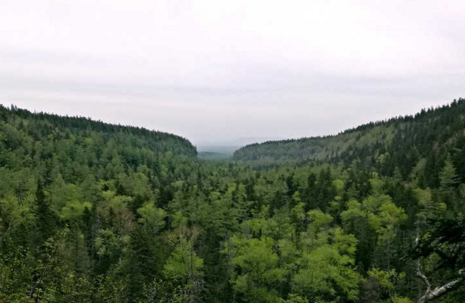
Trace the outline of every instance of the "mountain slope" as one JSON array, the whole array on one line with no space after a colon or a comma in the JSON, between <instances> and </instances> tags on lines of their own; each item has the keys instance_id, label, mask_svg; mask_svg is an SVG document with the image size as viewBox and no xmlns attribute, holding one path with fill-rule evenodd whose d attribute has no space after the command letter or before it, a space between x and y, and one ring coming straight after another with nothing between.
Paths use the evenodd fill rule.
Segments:
<instances>
[{"instance_id":1,"label":"mountain slope","mask_svg":"<svg viewBox=\"0 0 465 303\"><path fill-rule=\"evenodd\" d=\"M461 148L464 143L465 117L465 99L460 99L448 105L433 109L423 110L413 116L398 117L383 121L367 124L343 132L335 136L305 138L294 140L273 141L245 146L234 153L233 159L237 161L258 161L313 160L337 162L341 161L346 164L358 159L363 163L374 165L383 172L389 175L393 174L396 168L400 169L404 176L408 175L421 158L432 158L436 154L443 154L440 150L446 149L453 153L455 148Z\"/></svg>"},{"instance_id":2,"label":"mountain slope","mask_svg":"<svg viewBox=\"0 0 465 303\"><path fill-rule=\"evenodd\" d=\"M12 106L10 109L0 105L0 117L5 138L3 140L15 140L7 137L14 134L5 131L5 128L12 127L18 131L36 141L44 140L50 136L56 136L55 140L67 139L84 140L87 138L89 143L93 136L97 136L96 140L102 140L105 142L113 141L118 144L126 145L130 145L135 148L143 149L147 149L153 152L165 152L170 151L174 154L195 157L197 153L196 149L188 140L176 135L155 131L151 131L144 128L109 124L82 117L65 117L52 114L42 113L31 113L30 111Z\"/></svg>"}]
</instances>

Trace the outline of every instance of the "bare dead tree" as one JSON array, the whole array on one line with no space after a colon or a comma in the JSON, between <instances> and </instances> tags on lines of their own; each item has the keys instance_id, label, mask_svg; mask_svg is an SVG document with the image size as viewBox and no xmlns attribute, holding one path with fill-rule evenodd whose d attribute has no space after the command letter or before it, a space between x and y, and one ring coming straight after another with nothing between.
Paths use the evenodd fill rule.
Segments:
<instances>
[{"instance_id":1,"label":"bare dead tree","mask_svg":"<svg viewBox=\"0 0 465 303\"><path fill-rule=\"evenodd\" d=\"M439 286L433 289L432 288L430 283L423 271L420 258L414 261L416 262L416 270L417 268L416 276L423 281L426 287L426 290L423 296L418 299L417 303L425 303L437 299L459 287L461 284L465 282L465 269L459 270L458 275L459 277L441 286ZM417 246L419 242L419 238L418 237L415 242Z\"/></svg>"}]
</instances>

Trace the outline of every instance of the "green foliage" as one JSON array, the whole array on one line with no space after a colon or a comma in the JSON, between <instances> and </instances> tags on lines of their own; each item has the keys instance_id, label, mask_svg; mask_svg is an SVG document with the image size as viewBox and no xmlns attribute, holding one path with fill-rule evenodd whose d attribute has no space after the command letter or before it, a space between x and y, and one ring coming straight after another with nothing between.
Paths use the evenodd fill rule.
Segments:
<instances>
[{"instance_id":1,"label":"green foliage","mask_svg":"<svg viewBox=\"0 0 465 303\"><path fill-rule=\"evenodd\" d=\"M155 234L160 230L166 225L165 219L167 215L166 211L160 208L155 208L154 203L152 202L148 202L141 208L137 210L141 217L137 222L145 224L148 228L152 229Z\"/></svg>"},{"instance_id":2,"label":"green foliage","mask_svg":"<svg viewBox=\"0 0 465 303\"><path fill-rule=\"evenodd\" d=\"M315 234L319 232L322 228L326 226L333 221L333 218L329 215L325 214L322 212L318 210L313 210L308 212L308 219L310 220L309 229L311 231Z\"/></svg>"},{"instance_id":3,"label":"green foliage","mask_svg":"<svg viewBox=\"0 0 465 303\"><path fill-rule=\"evenodd\" d=\"M334 136L257 144L238 150L231 161L204 161L196 159L196 148L186 140L177 136L133 127L110 125L83 118L63 117L0 107L0 296L0 302L121 302L125 303L154 302L269 302L290 303L337 302L403 303L414 302L425 289L416 279L416 259L420 260L433 285L442 285L460 276L458 271L463 268L463 227L465 188L465 99L446 106L423 111L419 114L365 125ZM440 299L446 302L459 302L464 293L461 285ZM414 249L410 249L418 236L421 242Z\"/></svg>"},{"instance_id":4,"label":"green foliage","mask_svg":"<svg viewBox=\"0 0 465 303\"><path fill-rule=\"evenodd\" d=\"M371 283L376 285L375 288L376 293L373 295L378 299L386 299L382 302L391 303L408 303L412 302L409 298L396 296L396 290L400 284L405 283L405 273L397 273L394 269L389 271L384 271L377 268L374 268L367 272L369 280L368 279L367 283Z\"/></svg>"},{"instance_id":5,"label":"green foliage","mask_svg":"<svg viewBox=\"0 0 465 303\"><path fill-rule=\"evenodd\" d=\"M355 262L354 255L356 249L357 241L354 236L344 234L341 229L337 228L319 232L316 236L316 241L309 245L307 252L304 252L299 262L299 270L295 275L292 282L295 293L305 296L312 300L330 302L339 298L344 297L348 300L356 300L358 297L358 288L363 279L360 274L355 271L353 266Z\"/></svg>"},{"instance_id":6,"label":"green foliage","mask_svg":"<svg viewBox=\"0 0 465 303\"><path fill-rule=\"evenodd\" d=\"M232 248L236 253L232 261L241 274L234 274L232 280L234 290L239 293L244 295L246 300L256 302L281 302L277 289L279 284L285 281L287 273L287 269L278 267L279 257L273 250L274 240L268 237L263 237L260 239L245 239L234 236L231 241Z\"/></svg>"},{"instance_id":7,"label":"green foliage","mask_svg":"<svg viewBox=\"0 0 465 303\"><path fill-rule=\"evenodd\" d=\"M401 223L407 219L405 212L402 208L398 207L392 202L391 197L384 195L379 196L370 196L361 204L356 201L350 201L348 204L348 210L341 213L341 218L348 230L353 231L358 222L365 220L367 220L368 224L371 228L378 236L379 241L389 241L393 239L395 235L395 230Z\"/></svg>"},{"instance_id":8,"label":"green foliage","mask_svg":"<svg viewBox=\"0 0 465 303\"><path fill-rule=\"evenodd\" d=\"M182 284L186 284L197 276L202 275L203 260L197 256L193 249L192 244L188 241L182 238L175 248L171 255L166 262L164 268L164 273L167 278L173 280L181 282Z\"/></svg>"},{"instance_id":9,"label":"green foliage","mask_svg":"<svg viewBox=\"0 0 465 303\"><path fill-rule=\"evenodd\" d=\"M93 206L88 202L82 203L76 200L72 200L72 201L66 203L66 205L62 210L60 216L61 219L70 221L79 219L83 215L86 208L89 209Z\"/></svg>"},{"instance_id":10,"label":"green foliage","mask_svg":"<svg viewBox=\"0 0 465 303\"><path fill-rule=\"evenodd\" d=\"M457 173L455 168L450 158L450 156L448 156L445 161L444 167L443 168L440 172L439 174L440 184L442 190L447 190L455 186L459 182Z\"/></svg>"}]
</instances>

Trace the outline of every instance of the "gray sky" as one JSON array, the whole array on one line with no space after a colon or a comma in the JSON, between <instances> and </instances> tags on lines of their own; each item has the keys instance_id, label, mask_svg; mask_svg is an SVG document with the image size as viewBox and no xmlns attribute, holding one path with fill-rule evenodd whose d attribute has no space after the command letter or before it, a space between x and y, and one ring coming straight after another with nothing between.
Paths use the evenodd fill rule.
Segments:
<instances>
[{"instance_id":1,"label":"gray sky","mask_svg":"<svg viewBox=\"0 0 465 303\"><path fill-rule=\"evenodd\" d=\"M0 103L62 114L90 116L108 122L136 125L174 133L189 138L194 144L221 143L241 137L270 137L291 138L335 133L358 124L402 114L413 114L422 108L444 104L465 95L465 1L401 1L265 0L204 1L170 0L82 0L78 1L0 0Z\"/></svg>"}]
</instances>

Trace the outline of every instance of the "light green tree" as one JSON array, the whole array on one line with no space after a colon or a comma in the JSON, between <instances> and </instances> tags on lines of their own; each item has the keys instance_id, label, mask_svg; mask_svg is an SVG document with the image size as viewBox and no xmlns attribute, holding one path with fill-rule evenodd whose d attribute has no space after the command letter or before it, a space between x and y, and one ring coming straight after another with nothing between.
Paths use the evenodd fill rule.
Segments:
<instances>
[{"instance_id":1,"label":"light green tree","mask_svg":"<svg viewBox=\"0 0 465 303\"><path fill-rule=\"evenodd\" d=\"M281 284L286 280L287 272L286 268L280 268L278 264L280 259L277 253L274 251L275 241L267 236L260 239L248 239L241 237L233 236L231 240L232 250L236 252L232 261L238 271L233 274L231 281L235 292L243 295L249 302L281 302L281 298L278 291L280 282Z\"/></svg>"},{"instance_id":2,"label":"light green tree","mask_svg":"<svg viewBox=\"0 0 465 303\"><path fill-rule=\"evenodd\" d=\"M157 234L166 224L165 219L167 215L166 211L160 208L156 208L153 202L146 202L143 207L138 209L137 211L140 215L142 217L138 219L138 222L144 224L147 228L153 232L153 234Z\"/></svg>"},{"instance_id":3,"label":"light green tree","mask_svg":"<svg viewBox=\"0 0 465 303\"><path fill-rule=\"evenodd\" d=\"M191 281L197 276L202 275L203 264L203 260L197 256L193 249L191 242L183 238L181 238L178 244L175 248L166 262L164 268L164 274L167 278L178 282L185 285Z\"/></svg>"},{"instance_id":4,"label":"light green tree","mask_svg":"<svg viewBox=\"0 0 465 303\"><path fill-rule=\"evenodd\" d=\"M345 234L341 228L328 228L328 224L332 221L332 217L319 211L310 211L309 216L313 222L309 226L309 234L312 240L302 242L304 250L301 257L298 261L299 268L292 280L292 287L293 293L300 295L314 301L323 302L328 302L334 300L341 300L340 295L344 296L348 300L356 300L358 297L358 291L359 283L363 280L361 276L354 268L356 246L358 242L354 236Z\"/></svg>"}]
</instances>

